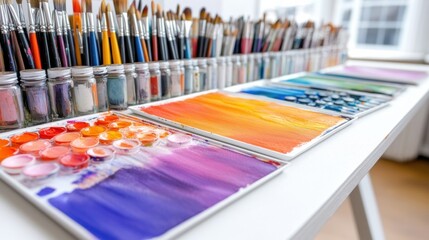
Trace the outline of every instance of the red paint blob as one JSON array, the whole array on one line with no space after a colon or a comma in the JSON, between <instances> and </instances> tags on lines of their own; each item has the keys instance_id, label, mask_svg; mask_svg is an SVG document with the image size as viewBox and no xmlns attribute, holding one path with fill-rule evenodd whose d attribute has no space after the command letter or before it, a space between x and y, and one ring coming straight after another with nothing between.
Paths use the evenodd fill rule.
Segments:
<instances>
[{"instance_id":1,"label":"red paint blob","mask_svg":"<svg viewBox=\"0 0 429 240\"><path fill-rule=\"evenodd\" d=\"M111 122L119 120L119 117L115 115L106 115L108 116L103 116L98 118L95 123L95 125L100 125L105 126L107 127Z\"/></svg>"},{"instance_id":2,"label":"red paint blob","mask_svg":"<svg viewBox=\"0 0 429 240\"><path fill-rule=\"evenodd\" d=\"M67 131L72 132L76 132L81 130L82 129L90 126L90 124L86 122L71 122L66 125Z\"/></svg>"},{"instance_id":3,"label":"red paint blob","mask_svg":"<svg viewBox=\"0 0 429 240\"><path fill-rule=\"evenodd\" d=\"M89 163L89 156L85 154L79 154L71 153L73 154L68 154L62 157L59 161L62 166L76 170L79 170L87 167Z\"/></svg>"},{"instance_id":4,"label":"red paint blob","mask_svg":"<svg viewBox=\"0 0 429 240\"><path fill-rule=\"evenodd\" d=\"M49 128L44 128L40 130L39 131L40 138L46 139L50 139L59 134L63 133L67 131L65 127L47 127Z\"/></svg>"}]
</instances>

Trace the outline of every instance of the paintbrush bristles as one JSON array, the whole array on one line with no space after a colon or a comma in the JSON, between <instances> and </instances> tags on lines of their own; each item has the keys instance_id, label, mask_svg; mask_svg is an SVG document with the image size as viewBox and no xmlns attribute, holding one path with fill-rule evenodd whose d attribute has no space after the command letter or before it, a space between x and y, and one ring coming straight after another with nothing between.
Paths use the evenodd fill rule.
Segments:
<instances>
[{"instance_id":1,"label":"paintbrush bristles","mask_svg":"<svg viewBox=\"0 0 429 240\"><path fill-rule=\"evenodd\" d=\"M92 13L92 0L84 0L86 4L85 3L86 9L86 11L90 13Z\"/></svg>"},{"instance_id":2,"label":"paintbrush bristles","mask_svg":"<svg viewBox=\"0 0 429 240\"><path fill-rule=\"evenodd\" d=\"M142 17L147 17L148 15L148 9L147 5L145 5L142 12Z\"/></svg>"},{"instance_id":3,"label":"paintbrush bristles","mask_svg":"<svg viewBox=\"0 0 429 240\"><path fill-rule=\"evenodd\" d=\"M79 0L73 0L73 12L75 13L79 13L81 12L81 8Z\"/></svg>"},{"instance_id":4,"label":"paintbrush bristles","mask_svg":"<svg viewBox=\"0 0 429 240\"><path fill-rule=\"evenodd\" d=\"M207 15L205 7L204 9L203 7L200 11L200 18L201 20L206 19Z\"/></svg>"},{"instance_id":5,"label":"paintbrush bristles","mask_svg":"<svg viewBox=\"0 0 429 240\"><path fill-rule=\"evenodd\" d=\"M192 19L192 13L191 9L187 7L187 8L184 9L183 14L185 15L185 19L189 21L193 20Z\"/></svg>"},{"instance_id":6,"label":"paintbrush bristles","mask_svg":"<svg viewBox=\"0 0 429 240\"><path fill-rule=\"evenodd\" d=\"M151 3L151 7L152 15L156 15L156 5L154 1L152 0Z\"/></svg>"},{"instance_id":7,"label":"paintbrush bristles","mask_svg":"<svg viewBox=\"0 0 429 240\"><path fill-rule=\"evenodd\" d=\"M162 13L162 8L160 4L157 4L157 13Z\"/></svg>"},{"instance_id":8,"label":"paintbrush bristles","mask_svg":"<svg viewBox=\"0 0 429 240\"><path fill-rule=\"evenodd\" d=\"M31 9L32 8L38 8L39 6L38 0L30 0Z\"/></svg>"}]
</instances>

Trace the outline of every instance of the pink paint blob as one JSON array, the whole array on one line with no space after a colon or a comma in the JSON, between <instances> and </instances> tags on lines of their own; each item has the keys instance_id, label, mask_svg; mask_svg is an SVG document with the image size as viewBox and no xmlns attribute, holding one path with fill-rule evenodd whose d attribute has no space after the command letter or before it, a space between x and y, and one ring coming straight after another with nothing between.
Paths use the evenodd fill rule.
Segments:
<instances>
[{"instance_id":1,"label":"pink paint blob","mask_svg":"<svg viewBox=\"0 0 429 240\"><path fill-rule=\"evenodd\" d=\"M7 173L12 174L19 174L24 167L31 164L35 163L36 160L34 156L29 154L18 154L20 155L15 155L7 158L2 161L1 165L2 167Z\"/></svg>"},{"instance_id":2,"label":"pink paint blob","mask_svg":"<svg viewBox=\"0 0 429 240\"><path fill-rule=\"evenodd\" d=\"M167 137L168 143L169 145L175 147L187 144L188 143L192 140L192 137L189 135L184 134L180 133L176 133L171 135Z\"/></svg>"},{"instance_id":3,"label":"pink paint blob","mask_svg":"<svg viewBox=\"0 0 429 240\"><path fill-rule=\"evenodd\" d=\"M59 165L55 163L40 163L42 164L38 164L25 167L22 171L22 174L27 178L32 180L36 180L45 179L53 176L56 175L59 170Z\"/></svg>"}]
</instances>

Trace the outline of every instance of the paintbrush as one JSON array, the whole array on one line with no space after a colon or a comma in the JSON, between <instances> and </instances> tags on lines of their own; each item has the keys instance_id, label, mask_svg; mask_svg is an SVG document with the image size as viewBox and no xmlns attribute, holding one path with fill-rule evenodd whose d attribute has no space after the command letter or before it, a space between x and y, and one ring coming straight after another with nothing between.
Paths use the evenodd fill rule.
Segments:
<instances>
[{"instance_id":1,"label":"paintbrush","mask_svg":"<svg viewBox=\"0 0 429 240\"><path fill-rule=\"evenodd\" d=\"M136 9L136 13L137 27L139 31L140 42L142 47L143 53L143 55L145 62L149 62L150 60L150 56L146 43L145 37L146 35L149 36L145 31L146 31L143 26L143 23L141 17L141 12ZM150 38L149 41L150 43Z\"/></svg>"},{"instance_id":2,"label":"paintbrush","mask_svg":"<svg viewBox=\"0 0 429 240\"><path fill-rule=\"evenodd\" d=\"M122 17L122 5L120 2L120 0L113 0L115 10L117 21L117 27L118 25L117 32L117 37L118 45L120 53L122 63L126 63L125 43L124 32L124 21Z\"/></svg>"},{"instance_id":3,"label":"paintbrush","mask_svg":"<svg viewBox=\"0 0 429 240\"><path fill-rule=\"evenodd\" d=\"M74 11L73 18L73 23L74 41L75 53L76 61L76 65L81 66L82 64L82 54L83 50L82 43L82 38L81 33L82 29L81 8L79 0L73 0L73 13Z\"/></svg>"},{"instance_id":4,"label":"paintbrush","mask_svg":"<svg viewBox=\"0 0 429 240\"><path fill-rule=\"evenodd\" d=\"M7 9L5 8L3 0L1 0L0 3L0 20L1 18L0 27L0 41L3 52L4 62L4 67L6 71L12 71L16 72L17 68L15 60L14 55L12 44L10 40L10 37L8 17Z\"/></svg>"},{"instance_id":5,"label":"paintbrush","mask_svg":"<svg viewBox=\"0 0 429 240\"><path fill-rule=\"evenodd\" d=\"M169 59L168 54L168 49L166 41L165 24L164 19L162 16L162 9L160 4L157 5L157 10L156 14L157 20L158 43L159 49L159 59L163 61L167 61Z\"/></svg>"},{"instance_id":6,"label":"paintbrush","mask_svg":"<svg viewBox=\"0 0 429 240\"><path fill-rule=\"evenodd\" d=\"M124 41L125 47L125 51L126 63L134 63L134 58L133 47L130 35L127 12L126 10L127 0L119 0L121 7L120 7L123 24Z\"/></svg>"},{"instance_id":7,"label":"paintbrush","mask_svg":"<svg viewBox=\"0 0 429 240\"><path fill-rule=\"evenodd\" d=\"M184 38L185 36L184 42L185 40L184 58L189 59L191 58L191 46L190 37L192 26L192 12L190 8L185 8L183 12L182 18L182 22L184 22ZM194 28L197 29L197 35L198 33L198 27Z\"/></svg>"},{"instance_id":8,"label":"paintbrush","mask_svg":"<svg viewBox=\"0 0 429 240\"><path fill-rule=\"evenodd\" d=\"M71 66L77 66L76 53L74 39L73 37L73 33L71 29L69 18L67 14L66 8L66 4L65 0L60 0L60 4L62 12L62 17L63 29L64 33L63 33L65 45L68 50L68 54L69 64Z\"/></svg>"},{"instance_id":9,"label":"paintbrush","mask_svg":"<svg viewBox=\"0 0 429 240\"><path fill-rule=\"evenodd\" d=\"M223 28L224 24L221 18L219 16L219 21L220 22L216 23L216 31L215 35L216 41L214 54L216 54L213 56L217 57L221 56L223 40Z\"/></svg>"},{"instance_id":10,"label":"paintbrush","mask_svg":"<svg viewBox=\"0 0 429 240\"><path fill-rule=\"evenodd\" d=\"M54 9L53 16L54 24L56 31L56 41L61 61L61 65L64 67L68 67L69 65L67 56L67 52L65 46L63 35L63 31L62 22L60 19L63 19L59 15L61 11L60 4L59 0L55 0L54 3Z\"/></svg>"},{"instance_id":11,"label":"paintbrush","mask_svg":"<svg viewBox=\"0 0 429 240\"><path fill-rule=\"evenodd\" d=\"M252 42L251 35L251 29L250 18L249 18L244 22L243 23L243 29L241 41L240 48L241 46L241 52L242 54L246 54L250 53L251 46Z\"/></svg>"},{"instance_id":12,"label":"paintbrush","mask_svg":"<svg viewBox=\"0 0 429 240\"><path fill-rule=\"evenodd\" d=\"M198 40L197 44L198 48L197 56L199 57L203 57L204 55L205 40L206 26L206 22L207 16L205 8L202 8L200 11L200 18L198 26Z\"/></svg>"},{"instance_id":13,"label":"paintbrush","mask_svg":"<svg viewBox=\"0 0 429 240\"><path fill-rule=\"evenodd\" d=\"M5 70L4 62L3 53L2 47L0 47L0 72L4 72Z\"/></svg>"},{"instance_id":14,"label":"paintbrush","mask_svg":"<svg viewBox=\"0 0 429 240\"><path fill-rule=\"evenodd\" d=\"M178 46L177 50L179 57L179 59L184 59L185 41L185 19L184 15L181 15L180 12L180 6L178 3L177 7L176 16L174 17L179 17L180 15L180 19L177 19L176 26L177 33L176 34L177 46Z\"/></svg>"},{"instance_id":15,"label":"paintbrush","mask_svg":"<svg viewBox=\"0 0 429 240\"><path fill-rule=\"evenodd\" d=\"M102 39L101 41L102 37L101 24L101 19L99 17L95 17L96 21L97 35L96 34L98 52L99 62L101 63L103 58L102 53Z\"/></svg>"},{"instance_id":16,"label":"paintbrush","mask_svg":"<svg viewBox=\"0 0 429 240\"><path fill-rule=\"evenodd\" d=\"M145 5L142 11L142 16L141 25L142 35L144 39L147 50L148 58L150 59L147 61L152 61L152 55L153 57L152 50L152 49L150 37L150 32L148 14L148 9L147 5Z\"/></svg>"},{"instance_id":17,"label":"paintbrush","mask_svg":"<svg viewBox=\"0 0 429 240\"><path fill-rule=\"evenodd\" d=\"M141 13L143 11L143 7L142 0L139 0L137 5L136 10Z\"/></svg>"},{"instance_id":18,"label":"paintbrush","mask_svg":"<svg viewBox=\"0 0 429 240\"><path fill-rule=\"evenodd\" d=\"M51 13L49 5L48 0L40 0L40 4L41 4L40 10L43 11L43 15L45 19L47 28L47 36L49 49L49 53L51 62L51 67L61 67L61 62L60 58L56 44L55 37L55 31L52 20L51 15Z\"/></svg>"},{"instance_id":19,"label":"paintbrush","mask_svg":"<svg viewBox=\"0 0 429 240\"><path fill-rule=\"evenodd\" d=\"M109 35L108 30L106 17L107 7L105 1L106 0L102 0L100 9L101 25L101 30L102 34L101 38L102 46L100 51L104 53L102 55L103 57L103 65L110 65L111 63L111 57L110 46Z\"/></svg>"},{"instance_id":20,"label":"paintbrush","mask_svg":"<svg viewBox=\"0 0 429 240\"><path fill-rule=\"evenodd\" d=\"M114 65L115 64L122 64L122 59L121 54L119 48L114 22L113 14L111 10L110 4L108 4L106 9L107 13L109 29L109 36L111 47L111 52Z\"/></svg>"},{"instance_id":21,"label":"paintbrush","mask_svg":"<svg viewBox=\"0 0 429 240\"><path fill-rule=\"evenodd\" d=\"M244 24L244 19L243 17L239 17L236 21L235 26L236 24L238 32L237 39L234 44L234 54L239 54L241 50L240 46L241 44L241 40L243 32Z\"/></svg>"},{"instance_id":22,"label":"paintbrush","mask_svg":"<svg viewBox=\"0 0 429 240\"><path fill-rule=\"evenodd\" d=\"M213 20L210 16L210 14L206 15L208 16L206 22L207 20L206 32L204 41L205 45L204 48L204 52L203 57L211 57L212 49L214 34L214 18Z\"/></svg>"},{"instance_id":23,"label":"paintbrush","mask_svg":"<svg viewBox=\"0 0 429 240\"><path fill-rule=\"evenodd\" d=\"M200 19L194 18L192 20L191 37L190 35L191 41L191 52L192 58L194 58L198 57L198 52L199 48L198 44L199 32L199 20Z\"/></svg>"},{"instance_id":24,"label":"paintbrush","mask_svg":"<svg viewBox=\"0 0 429 240\"><path fill-rule=\"evenodd\" d=\"M28 42L29 42L27 28L26 29L26 24L25 20L23 7L22 4L22 0L16 0L17 6L18 11L17 12L18 17L22 28L24 32L24 36L26 37L27 41Z\"/></svg>"},{"instance_id":25,"label":"paintbrush","mask_svg":"<svg viewBox=\"0 0 429 240\"><path fill-rule=\"evenodd\" d=\"M168 46L169 54L171 60L177 60L178 58L177 47L176 40L173 33L172 24L171 26L172 21L170 20L167 20L165 24L166 33L168 42ZM171 19L171 14L172 13L168 12L169 16L168 18L165 15L165 13L162 14L164 14L163 19L167 19L169 18Z\"/></svg>"},{"instance_id":26,"label":"paintbrush","mask_svg":"<svg viewBox=\"0 0 429 240\"><path fill-rule=\"evenodd\" d=\"M17 33L15 27L11 21L9 26L10 34L10 40L12 44L12 48L14 53L14 58L15 56L16 64L19 72L20 71L25 69L24 59L23 61L23 59L17 38Z\"/></svg>"},{"instance_id":27,"label":"paintbrush","mask_svg":"<svg viewBox=\"0 0 429 240\"><path fill-rule=\"evenodd\" d=\"M87 53L90 55L89 59L90 61L88 65L93 66L98 66L100 65L99 61L98 46L97 39L95 31L94 16L92 12L92 0L83 0L85 4L86 14L87 29L88 35L88 49ZM84 35L84 33L82 37L86 37Z\"/></svg>"},{"instance_id":28,"label":"paintbrush","mask_svg":"<svg viewBox=\"0 0 429 240\"><path fill-rule=\"evenodd\" d=\"M34 64L36 69L42 69L42 65L40 55L39 47L36 32L36 28L35 21L33 13L38 6L38 1L36 0L29 0L27 4L27 11L29 27L29 29L28 27L30 47L33 55Z\"/></svg>"},{"instance_id":29,"label":"paintbrush","mask_svg":"<svg viewBox=\"0 0 429 240\"><path fill-rule=\"evenodd\" d=\"M135 50L136 58L137 62L145 62L144 56L143 49L141 42L138 24L136 14L136 9L134 3L130 8L128 12L129 18L130 16L131 29L131 33L133 37L134 41Z\"/></svg>"},{"instance_id":30,"label":"paintbrush","mask_svg":"<svg viewBox=\"0 0 429 240\"><path fill-rule=\"evenodd\" d=\"M39 47L41 60L43 69L48 69L51 67L50 60L49 52L48 39L47 33L46 29L47 29L44 16L43 15L43 11L40 10L40 4L39 2L39 6L36 10L36 35L38 39L38 45Z\"/></svg>"},{"instance_id":31,"label":"paintbrush","mask_svg":"<svg viewBox=\"0 0 429 240\"><path fill-rule=\"evenodd\" d=\"M16 29L15 33L17 40L18 45L25 68L26 69L34 69L35 67L33 58L30 46L27 39L26 34L24 31L17 13L12 5L12 0L7 0L7 5L9 12L10 16L11 16L13 21L10 23L14 22L15 24L15 29Z\"/></svg>"},{"instance_id":32,"label":"paintbrush","mask_svg":"<svg viewBox=\"0 0 429 240\"><path fill-rule=\"evenodd\" d=\"M152 32L152 60L154 61L158 61L158 54L159 56L158 49L158 43L157 24L157 17L156 6L153 0L151 2L152 20L152 24L151 28Z\"/></svg>"},{"instance_id":33,"label":"paintbrush","mask_svg":"<svg viewBox=\"0 0 429 240\"><path fill-rule=\"evenodd\" d=\"M90 54L88 38L87 24L86 5L86 0L82 0L81 3L81 16L82 26L81 33L82 39L81 37L82 45L81 51L82 61L82 65L86 66L90 66L91 65Z\"/></svg>"}]
</instances>

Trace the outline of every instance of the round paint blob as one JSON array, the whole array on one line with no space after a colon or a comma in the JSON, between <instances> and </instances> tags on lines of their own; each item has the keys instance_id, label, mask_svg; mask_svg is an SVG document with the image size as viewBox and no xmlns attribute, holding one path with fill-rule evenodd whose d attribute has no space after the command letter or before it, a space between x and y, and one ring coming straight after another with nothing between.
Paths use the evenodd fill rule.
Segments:
<instances>
[{"instance_id":1,"label":"round paint blob","mask_svg":"<svg viewBox=\"0 0 429 240\"><path fill-rule=\"evenodd\" d=\"M75 121L77 122L71 122L67 123L66 127L67 129L67 131L72 132L77 132L84 128L89 127L90 125L89 123L85 122Z\"/></svg>"},{"instance_id":2,"label":"round paint blob","mask_svg":"<svg viewBox=\"0 0 429 240\"><path fill-rule=\"evenodd\" d=\"M74 140L70 143L71 149L72 147L73 152L81 153L85 153L88 149L96 146L100 143L99 142L98 138L94 137L81 137Z\"/></svg>"},{"instance_id":3,"label":"round paint blob","mask_svg":"<svg viewBox=\"0 0 429 240\"><path fill-rule=\"evenodd\" d=\"M109 145L113 143L113 141L115 141L123 138L123 136L120 132L111 130L107 130L109 131L104 132L99 135L99 139L101 144Z\"/></svg>"},{"instance_id":4,"label":"round paint blob","mask_svg":"<svg viewBox=\"0 0 429 240\"><path fill-rule=\"evenodd\" d=\"M70 148L66 146L53 146L45 149L40 152L40 159L46 161L51 161L56 160L61 157L69 153L70 152Z\"/></svg>"},{"instance_id":5,"label":"round paint blob","mask_svg":"<svg viewBox=\"0 0 429 240\"><path fill-rule=\"evenodd\" d=\"M155 128L150 126L129 126L129 127L118 130L123 134L124 138L131 139L135 139L137 133L148 132L153 132Z\"/></svg>"},{"instance_id":6,"label":"round paint blob","mask_svg":"<svg viewBox=\"0 0 429 240\"><path fill-rule=\"evenodd\" d=\"M31 180L44 180L54 176L57 174L60 168L58 164L54 163L41 163L39 164L31 165L27 166L22 170L22 174L26 179Z\"/></svg>"},{"instance_id":7,"label":"round paint blob","mask_svg":"<svg viewBox=\"0 0 429 240\"><path fill-rule=\"evenodd\" d=\"M96 163L107 161L113 159L115 151L107 147L98 146L93 148L88 149L87 153L90 157L91 161L95 162Z\"/></svg>"},{"instance_id":8,"label":"round paint blob","mask_svg":"<svg viewBox=\"0 0 429 240\"><path fill-rule=\"evenodd\" d=\"M119 117L115 115L106 115L108 116L103 116L98 118L95 123L95 125L108 126L111 122L119 120Z\"/></svg>"},{"instance_id":9,"label":"round paint blob","mask_svg":"<svg viewBox=\"0 0 429 240\"><path fill-rule=\"evenodd\" d=\"M62 165L65 170L70 170L74 172L79 171L89 166L89 156L86 154L80 154L72 153L64 156L59 159L60 164Z\"/></svg>"},{"instance_id":10,"label":"round paint blob","mask_svg":"<svg viewBox=\"0 0 429 240\"><path fill-rule=\"evenodd\" d=\"M76 139L82 136L81 135L79 132L67 132L58 135L53 138L55 139L53 139L56 145L62 145L67 146L71 144L69 143Z\"/></svg>"},{"instance_id":11,"label":"round paint blob","mask_svg":"<svg viewBox=\"0 0 429 240\"><path fill-rule=\"evenodd\" d=\"M34 156L38 157L40 152L41 151L51 146L51 143L47 140L42 139L38 139L30 142L25 143L20 146L20 152L24 154L30 154Z\"/></svg>"},{"instance_id":12,"label":"round paint blob","mask_svg":"<svg viewBox=\"0 0 429 240\"><path fill-rule=\"evenodd\" d=\"M139 140L140 141L142 145L146 146L150 146L155 142L158 140L158 135L156 132L152 131L146 131L148 132L144 132L136 133L135 138Z\"/></svg>"},{"instance_id":13,"label":"round paint blob","mask_svg":"<svg viewBox=\"0 0 429 240\"><path fill-rule=\"evenodd\" d=\"M123 140L118 140L113 142L113 146L115 150L118 154L131 154L135 153L139 151L140 143L140 141L133 139L121 139Z\"/></svg>"},{"instance_id":14,"label":"round paint blob","mask_svg":"<svg viewBox=\"0 0 429 240\"><path fill-rule=\"evenodd\" d=\"M40 138L45 139L50 139L58 135L67 131L65 127L61 127L57 126L58 127L49 127L41 129L39 131Z\"/></svg>"},{"instance_id":15,"label":"round paint blob","mask_svg":"<svg viewBox=\"0 0 429 240\"><path fill-rule=\"evenodd\" d=\"M12 146L17 147L25 143L39 139L39 135L38 133L30 132L25 132L23 133L17 134L12 136L10 139Z\"/></svg>"},{"instance_id":16,"label":"round paint blob","mask_svg":"<svg viewBox=\"0 0 429 240\"><path fill-rule=\"evenodd\" d=\"M171 135L167 137L168 143L168 145L171 146L175 147L184 145L189 143L190 141L191 143L192 137L189 135L188 135L180 133L176 133Z\"/></svg>"},{"instance_id":17,"label":"round paint blob","mask_svg":"<svg viewBox=\"0 0 429 240\"><path fill-rule=\"evenodd\" d=\"M8 173L11 174L19 174L24 167L30 164L31 164L35 163L36 159L33 155L27 154L17 154L19 155L11 156L3 160L1 164L2 168Z\"/></svg>"},{"instance_id":18,"label":"round paint blob","mask_svg":"<svg viewBox=\"0 0 429 240\"><path fill-rule=\"evenodd\" d=\"M7 139L0 139L0 147L5 147L10 145L10 141Z\"/></svg>"},{"instance_id":19,"label":"round paint blob","mask_svg":"<svg viewBox=\"0 0 429 240\"><path fill-rule=\"evenodd\" d=\"M106 127L102 126L89 126L91 127L87 127L80 130L81 134L85 137L97 137L102 133L106 131Z\"/></svg>"},{"instance_id":20,"label":"round paint blob","mask_svg":"<svg viewBox=\"0 0 429 240\"><path fill-rule=\"evenodd\" d=\"M109 129L113 130L117 130L128 127L132 125L132 122L120 120L112 122L108 125Z\"/></svg>"},{"instance_id":21,"label":"round paint blob","mask_svg":"<svg viewBox=\"0 0 429 240\"><path fill-rule=\"evenodd\" d=\"M8 146L4 147L0 147L0 162L1 162L5 159L11 156L18 154L19 150L19 149L14 147Z\"/></svg>"}]
</instances>

